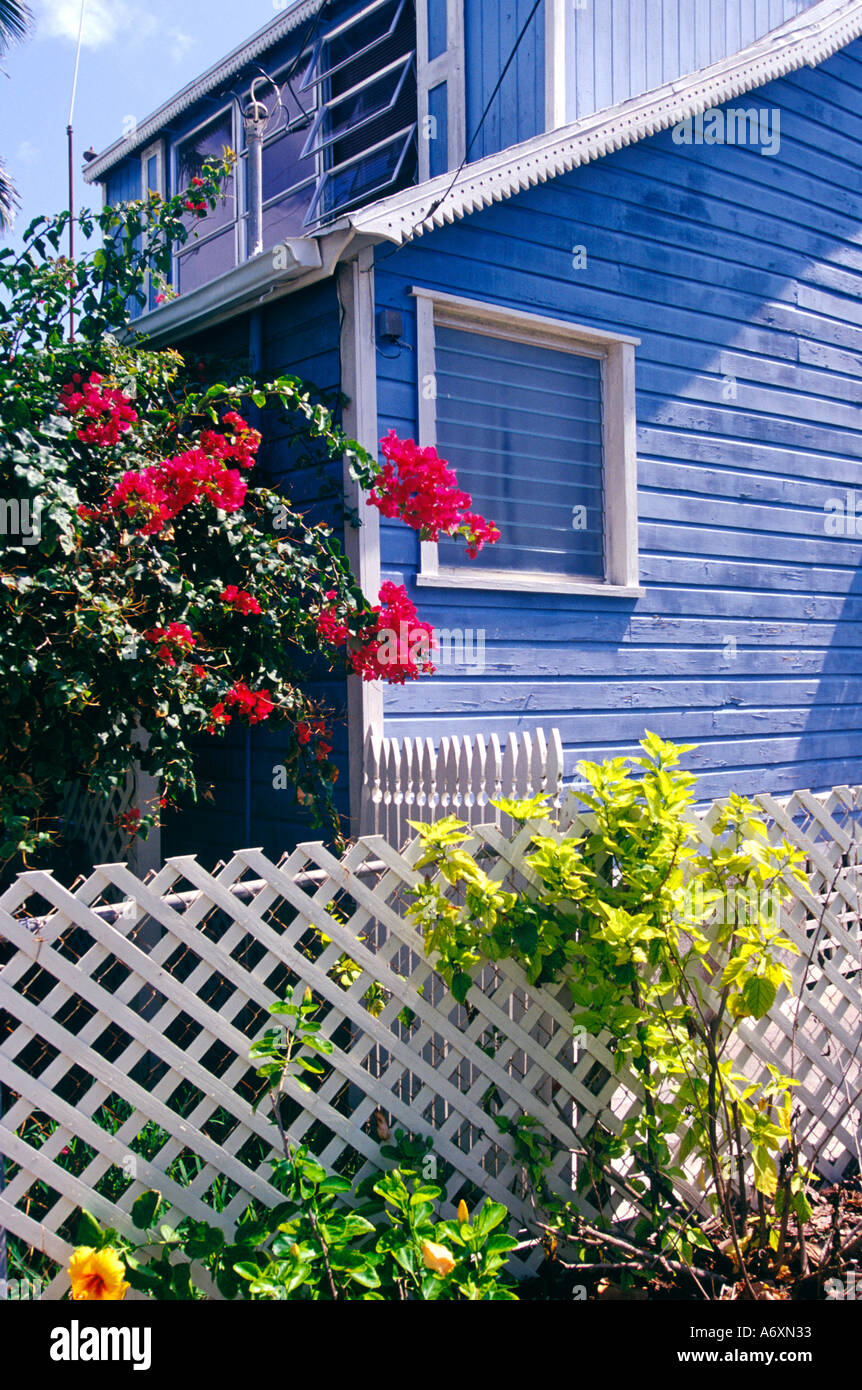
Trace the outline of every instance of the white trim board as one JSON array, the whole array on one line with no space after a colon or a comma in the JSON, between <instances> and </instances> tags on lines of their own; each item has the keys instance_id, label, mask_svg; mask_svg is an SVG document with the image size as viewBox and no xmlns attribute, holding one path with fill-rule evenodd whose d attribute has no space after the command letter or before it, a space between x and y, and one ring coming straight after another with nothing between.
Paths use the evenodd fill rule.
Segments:
<instances>
[{"instance_id":1,"label":"white trim board","mask_svg":"<svg viewBox=\"0 0 862 1390\"><path fill-rule=\"evenodd\" d=\"M347 399L342 422L345 433L378 457L378 432L374 274L372 250L368 247L338 268L338 291L343 315L340 342L342 387ZM348 706L348 747L351 835L358 835L360 826L364 748L368 734L383 735L383 691L381 681L367 682L349 674L347 678ZM357 582L371 604L377 603L381 583L380 512L366 504L366 495L352 476L345 460L343 475L345 502L358 512L360 527L345 524L345 552Z\"/></svg>"},{"instance_id":2,"label":"white trim board","mask_svg":"<svg viewBox=\"0 0 862 1390\"><path fill-rule=\"evenodd\" d=\"M673 126L688 117L723 104L805 66L817 66L862 34L862 0L822 0L730 58L557 130L547 132L467 165L455 180L449 173L382 199L350 215L355 229L399 243L462 217Z\"/></svg>"},{"instance_id":3,"label":"white trim board","mask_svg":"<svg viewBox=\"0 0 862 1390\"><path fill-rule=\"evenodd\" d=\"M421 541L417 585L429 587L632 597L643 596L638 574L635 349L641 340L524 311L514 310L416 286L410 290L416 301L418 414L419 444L436 447L436 392L430 385L436 377L435 327L444 325L602 359L602 383L605 581L594 578L503 570L446 569L440 565L438 543Z\"/></svg>"}]
</instances>

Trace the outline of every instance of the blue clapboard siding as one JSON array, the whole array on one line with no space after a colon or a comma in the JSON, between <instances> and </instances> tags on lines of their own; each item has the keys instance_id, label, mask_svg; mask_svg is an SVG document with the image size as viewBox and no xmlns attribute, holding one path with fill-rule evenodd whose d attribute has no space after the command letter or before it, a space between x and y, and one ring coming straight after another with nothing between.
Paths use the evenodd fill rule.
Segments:
<instances>
[{"instance_id":1,"label":"blue clapboard siding","mask_svg":"<svg viewBox=\"0 0 862 1390\"><path fill-rule=\"evenodd\" d=\"M857 488L862 512L862 201L858 172L862 147L862 43L856 42L818 69L801 71L743 100L781 110L781 147L775 158L733 146L679 146L667 132L422 237L396 253L378 252L377 300L404 311L407 341L416 349L411 285L425 286L637 336L640 573L647 594L638 601L414 587L419 552L415 535L393 522L382 523L383 573L406 582L422 616L443 629L484 632L484 666L443 667L433 680L385 689L385 729L392 736L429 736L559 726L571 773L578 757L600 758L630 751L645 728L700 746L686 761L702 775L702 795L862 781L862 539L827 535L825 503ZM379 359L379 425L416 435L415 354L406 348L396 360ZM587 246L587 268L572 270L572 246Z\"/></svg>"},{"instance_id":2,"label":"blue clapboard siding","mask_svg":"<svg viewBox=\"0 0 862 1390\"><path fill-rule=\"evenodd\" d=\"M494 4L467 0L464 17L465 35L466 137L470 161L495 152L540 133L545 129L545 82L544 75L545 5L541 4L532 19L503 82L493 101L483 124L482 117L505 65L532 10L534 0L494 0Z\"/></svg>"},{"instance_id":3,"label":"blue clapboard siding","mask_svg":"<svg viewBox=\"0 0 862 1390\"><path fill-rule=\"evenodd\" d=\"M291 792L273 788L273 767L284 761L284 736L260 726L249 732L232 724L223 737L203 735L196 743L197 772L202 792L210 787L210 795L168 817L163 836L165 854L194 853L207 865L246 845L261 846L276 858L300 840L319 838L320 832L311 828L309 819L299 815ZM263 310L261 371L268 379L289 372L325 393L339 387L339 309L334 282L329 279ZM322 470L301 458L286 426L273 417L255 423L263 426L265 441L260 454L260 480L279 487L304 509L319 494L322 483L341 484L340 460ZM347 813L348 792L345 679L323 676L307 686L308 692L335 713L332 760L340 767L336 801L341 812ZM185 345L188 351L215 352L236 359L249 355L249 320L242 317Z\"/></svg>"},{"instance_id":4,"label":"blue clapboard siding","mask_svg":"<svg viewBox=\"0 0 862 1390\"><path fill-rule=\"evenodd\" d=\"M815 0L600 0L589 0L578 9L574 0L566 6L568 31L567 120L577 120L728 57L811 6Z\"/></svg>"},{"instance_id":5,"label":"blue clapboard siding","mask_svg":"<svg viewBox=\"0 0 862 1390\"><path fill-rule=\"evenodd\" d=\"M123 161L110 171L105 181L105 202L112 207L120 203L139 199L142 195L142 176L140 152Z\"/></svg>"}]
</instances>

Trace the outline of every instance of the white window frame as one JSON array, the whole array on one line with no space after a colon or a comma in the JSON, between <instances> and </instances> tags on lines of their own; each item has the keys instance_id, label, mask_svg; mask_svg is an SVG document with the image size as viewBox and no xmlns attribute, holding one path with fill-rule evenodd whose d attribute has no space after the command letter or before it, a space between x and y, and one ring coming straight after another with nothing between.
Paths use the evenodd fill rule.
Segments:
<instances>
[{"instance_id":1,"label":"white window frame","mask_svg":"<svg viewBox=\"0 0 862 1390\"><path fill-rule=\"evenodd\" d=\"M539 572L444 567L439 563L439 548L436 542L420 542L421 559L416 584L427 587L565 593L612 596L643 596L638 577L636 411L635 404L635 350L641 339L598 330L555 318L494 306L483 302L415 286L410 290L416 301L419 444L437 447L436 394L427 384L436 381L435 330L438 325L601 359L602 369L604 552L605 580Z\"/></svg>"},{"instance_id":2,"label":"white window frame","mask_svg":"<svg viewBox=\"0 0 862 1390\"><path fill-rule=\"evenodd\" d=\"M244 178L240 176L239 160L233 170L234 190L234 221L204 235L190 236L184 246L173 254L174 288L179 288L179 264L185 252L190 252L232 229L234 236L234 269L240 262L240 239L245 209ZM179 147L227 112L231 115L231 147L235 152L238 148L238 106L236 100L231 100L209 115L195 126L172 140L170 153L171 187L175 192L179 192L178 155Z\"/></svg>"},{"instance_id":3,"label":"white window frame","mask_svg":"<svg viewBox=\"0 0 862 1390\"><path fill-rule=\"evenodd\" d=\"M147 176L147 165L154 156L157 161L157 178L155 191L162 199L166 198L166 174L165 143L163 139L157 139L140 152L141 182L141 198L146 200L149 194L150 188ZM150 303L153 284L153 277L151 271L146 272L143 288L145 303L140 312L143 314L151 311L154 306Z\"/></svg>"},{"instance_id":4,"label":"white window frame","mask_svg":"<svg viewBox=\"0 0 862 1390\"><path fill-rule=\"evenodd\" d=\"M430 178L430 142L424 135L429 114L429 92L442 83L446 84L447 108L447 171L457 169L464 158L466 146L466 125L464 0L447 0L447 48L431 60L428 55L429 36L427 0L417 0L416 9L417 39L418 151L418 175L420 183Z\"/></svg>"},{"instance_id":5,"label":"white window frame","mask_svg":"<svg viewBox=\"0 0 862 1390\"><path fill-rule=\"evenodd\" d=\"M155 190L163 199L166 195L165 180L165 143L163 139L158 139L142 150L140 155L141 165L141 177L142 197L147 198L149 190L147 175L147 166L150 160L155 156L157 160L157 186Z\"/></svg>"}]
</instances>

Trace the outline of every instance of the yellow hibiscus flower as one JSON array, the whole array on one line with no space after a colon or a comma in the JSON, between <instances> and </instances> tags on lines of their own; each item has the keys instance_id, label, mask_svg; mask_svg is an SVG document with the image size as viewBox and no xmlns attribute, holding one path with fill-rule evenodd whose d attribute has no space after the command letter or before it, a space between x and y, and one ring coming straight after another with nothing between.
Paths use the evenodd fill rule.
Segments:
<instances>
[{"instance_id":1,"label":"yellow hibiscus flower","mask_svg":"<svg viewBox=\"0 0 862 1390\"><path fill-rule=\"evenodd\" d=\"M446 1247L427 1240L422 1243L421 1250L425 1267L444 1277L453 1271L456 1263L450 1251Z\"/></svg>"},{"instance_id":2,"label":"yellow hibiscus flower","mask_svg":"<svg viewBox=\"0 0 862 1390\"><path fill-rule=\"evenodd\" d=\"M457 1211L457 1217L460 1224L469 1224L469 1214L466 1202L462 1199L459 1203Z\"/></svg>"},{"instance_id":3,"label":"yellow hibiscus flower","mask_svg":"<svg viewBox=\"0 0 862 1390\"><path fill-rule=\"evenodd\" d=\"M130 1286L124 1279L126 1269L120 1255L110 1247L99 1250L89 1247L79 1247L72 1254L68 1270L71 1283L73 1300L122 1300Z\"/></svg>"}]
</instances>

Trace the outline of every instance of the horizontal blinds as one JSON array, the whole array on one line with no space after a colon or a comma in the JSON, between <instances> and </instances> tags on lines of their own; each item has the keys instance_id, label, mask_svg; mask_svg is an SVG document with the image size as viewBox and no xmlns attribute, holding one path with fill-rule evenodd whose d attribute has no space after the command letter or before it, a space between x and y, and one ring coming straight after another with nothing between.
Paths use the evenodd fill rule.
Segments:
<instances>
[{"instance_id":1,"label":"horizontal blinds","mask_svg":"<svg viewBox=\"0 0 862 1390\"><path fill-rule=\"evenodd\" d=\"M603 527L602 364L599 358L440 325L436 329L437 449L458 473L459 485L473 497L473 509L498 524L502 539L467 561L463 543L440 540L439 564L604 578Z\"/></svg>"}]
</instances>

